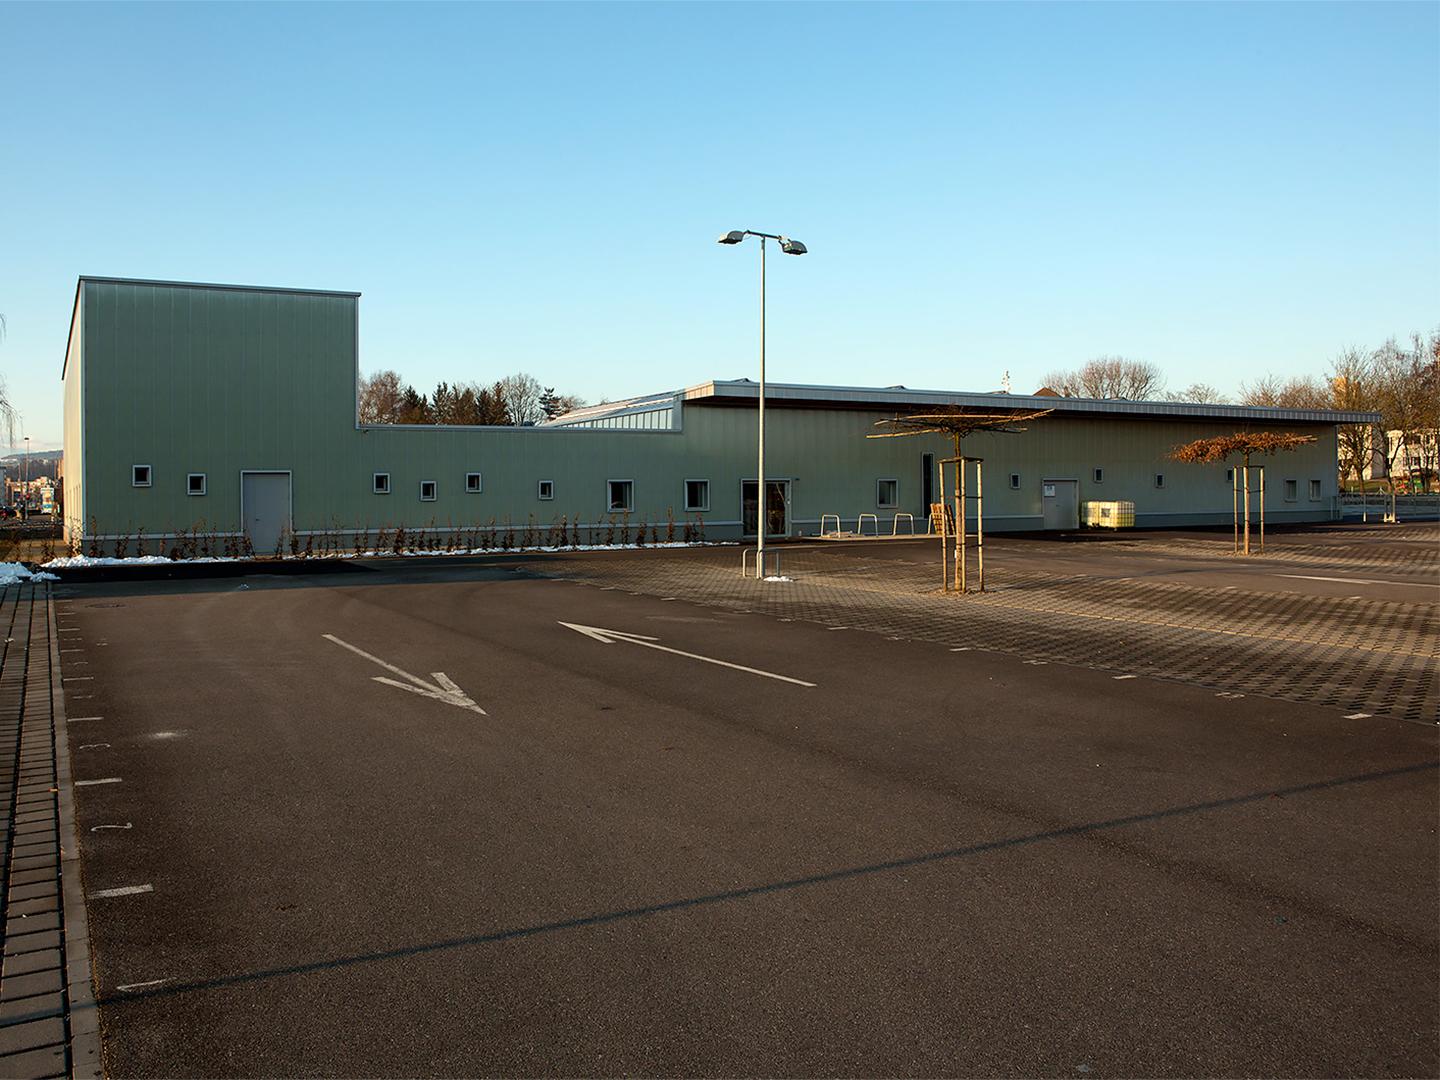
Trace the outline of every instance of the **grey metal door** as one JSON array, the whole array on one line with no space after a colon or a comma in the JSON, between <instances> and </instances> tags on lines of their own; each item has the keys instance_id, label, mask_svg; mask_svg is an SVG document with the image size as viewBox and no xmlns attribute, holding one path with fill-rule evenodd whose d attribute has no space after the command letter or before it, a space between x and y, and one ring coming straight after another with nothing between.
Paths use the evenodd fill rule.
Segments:
<instances>
[{"instance_id":1,"label":"grey metal door","mask_svg":"<svg viewBox=\"0 0 1440 1080\"><path fill-rule=\"evenodd\" d=\"M291 475L287 472L243 472L242 477L241 508L243 526L257 555L270 555L276 552L281 542L283 532L291 527Z\"/></svg>"},{"instance_id":2,"label":"grey metal door","mask_svg":"<svg viewBox=\"0 0 1440 1080\"><path fill-rule=\"evenodd\" d=\"M1072 530L1079 528L1078 505L1078 482L1074 480L1050 480L1043 480L1044 529L1049 530Z\"/></svg>"},{"instance_id":3,"label":"grey metal door","mask_svg":"<svg viewBox=\"0 0 1440 1080\"><path fill-rule=\"evenodd\" d=\"M788 535L789 481L766 479L766 537L782 537ZM745 479L742 483L742 531L745 536L757 535L757 482Z\"/></svg>"}]
</instances>

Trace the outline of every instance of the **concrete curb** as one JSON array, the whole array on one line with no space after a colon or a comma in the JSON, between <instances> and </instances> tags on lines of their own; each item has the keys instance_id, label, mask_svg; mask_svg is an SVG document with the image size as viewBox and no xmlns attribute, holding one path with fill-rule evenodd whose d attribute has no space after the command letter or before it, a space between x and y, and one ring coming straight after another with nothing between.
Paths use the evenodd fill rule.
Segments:
<instances>
[{"instance_id":1,"label":"concrete curb","mask_svg":"<svg viewBox=\"0 0 1440 1080\"><path fill-rule=\"evenodd\" d=\"M54 727L64 940L65 980L71 1077L99 1078L104 1076L88 922L81 872L80 854L59 653L59 642L53 593L47 583L46 592L52 712Z\"/></svg>"}]
</instances>

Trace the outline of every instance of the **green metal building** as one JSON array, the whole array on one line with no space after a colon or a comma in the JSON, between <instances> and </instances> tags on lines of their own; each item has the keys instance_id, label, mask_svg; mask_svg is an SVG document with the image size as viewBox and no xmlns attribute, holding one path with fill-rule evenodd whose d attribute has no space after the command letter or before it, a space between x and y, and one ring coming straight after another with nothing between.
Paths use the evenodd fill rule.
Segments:
<instances>
[{"instance_id":1,"label":"green metal building","mask_svg":"<svg viewBox=\"0 0 1440 1080\"><path fill-rule=\"evenodd\" d=\"M300 538L396 528L438 530L509 525L518 536L531 520L546 529L559 517L592 529L627 513L631 524L702 519L709 540L755 534L756 384L746 380L707 382L687 389L585 409L538 427L369 426L357 422L359 293L83 277L78 281L64 367L64 513L67 538L79 548L140 536L157 541L199 528L215 537L249 537L256 552L273 551L290 533ZM954 452L943 436L866 440L877 420L949 405L1055 410L1022 434L967 437L965 453L985 458L987 529L1076 528L1080 505L1089 500L1134 502L1138 526L1228 523L1233 495L1225 466L1183 466L1167 458L1178 443L1247 428L1314 433L1317 442L1270 460L1267 517L1272 522L1328 520L1336 513L1336 424L1377 422L1373 414L870 388L773 385L767 386L768 535L815 534L825 514L890 532L896 514L912 514L920 531L937 492L935 463Z\"/></svg>"}]
</instances>

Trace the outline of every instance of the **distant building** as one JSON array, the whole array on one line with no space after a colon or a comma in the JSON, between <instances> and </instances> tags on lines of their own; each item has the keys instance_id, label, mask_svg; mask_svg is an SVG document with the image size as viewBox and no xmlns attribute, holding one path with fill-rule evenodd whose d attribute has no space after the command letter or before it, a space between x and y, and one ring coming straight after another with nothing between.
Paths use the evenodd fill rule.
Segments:
<instances>
[{"instance_id":1,"label":"distant building","mask_svg":"<svg viewBox=\"0 0 1440 1080\"><path fill-rule=\"evenodd\" d=\"M403 528L438 533L480 526L547 529L560 519L586 530L625 517L633 524L704 519L707 538L814 535L829 514L852 526L863 513L887 532L910 515L923 531L927 509L938 499L937 464L954 452L944 435L867 440L885 417L952 407L1054 409L1022 435L978 434L966 439L965 452L985 458L985 523L993 531L1078 527L1083 500L1134 501L1137 525L1228 524L1233 494L1226 465L1186 466L1168 459L1174 446L1202 437L1260 428L1313 433L1318 441L1270 461L1268 522L1326 521L1335 512L1337 423L1375 423L1371 413L858 387L770 384L767 389L767 483L762 501L755 477L757 383L719 380L581 410L535 427L376 426L357 420L359 294L84 277L78 281L64 367L64 520L70 540L164 537L199 528L216 537L247 537L260 554L275 550L283 538Z\"/></svg>"}]
</instances>

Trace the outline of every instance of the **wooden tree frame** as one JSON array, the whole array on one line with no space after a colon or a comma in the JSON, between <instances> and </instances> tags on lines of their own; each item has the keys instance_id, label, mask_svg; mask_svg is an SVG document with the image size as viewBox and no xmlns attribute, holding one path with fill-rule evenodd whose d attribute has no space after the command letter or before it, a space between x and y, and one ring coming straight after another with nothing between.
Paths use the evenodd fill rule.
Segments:
<instances>
[{"instance_id":1,"label":"wooden tree frame","mask_svg":"<svg viewBox=\"0 0 1440 1080\"><path fill-rule=\"evenodd\" d=\"M1173 460L1190 464L1205 464L1225 461L1236 455L1241 457L1240 467L1232 469L1232 517L1234 554L1252 555L1250 536L1252 496L1255 492L1250 483L1251 456L1256 455L1266 456L1282 451L1291 451L1302 445L1317 442L1317 436L1294 433L1260 432L1238 432L1234 434L1201 439L1175 447L1169 456ZM1264 551L1265 492L1264 464L1256 465L1259 476L1259 553ZM1242 472L1243 476L1243 516L1242 511Z\"/></svg>"},{"instance_id":2,"label":"wooden tree frame","mask_svg":"<svg viewBox=\"0 0 1440 1080\"><path fill-rule=\"evenodd\" d=\"M943 592L955 591L960 594L968 592L969 534L966 519L967 504L973 499L977 510L975 537L978 591L984 592L983 525L983 458L964 456L961 447L963 437L978 431L1017 434L1026 430L1021 424L1046 416L1054 410L1024 411L973 411L958 407L949 410L919 414L878 421L875 426L888 426L895 430L868 434L866 438L890 438L934 434L948 435L953 439L954 456L938 462L941 512L938 531L941 541ZM952 531L946 507L945 465L954 465L954 521ZM967 473L973 463L975 470L975 495L967 493ZM951 574L952 548L954 572Z\"/></svg>"}]
</instances>

